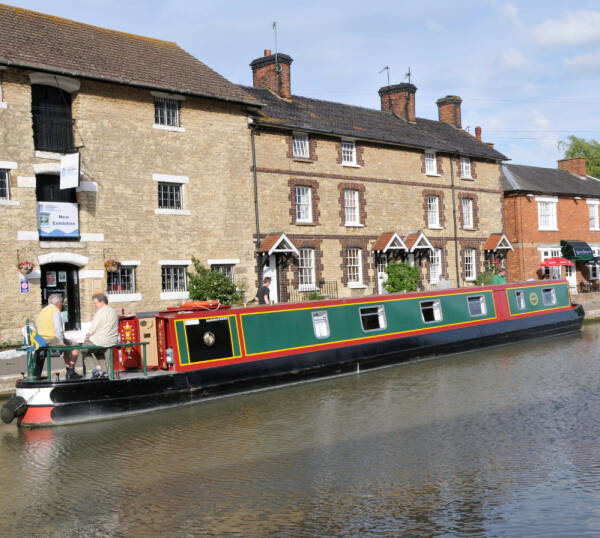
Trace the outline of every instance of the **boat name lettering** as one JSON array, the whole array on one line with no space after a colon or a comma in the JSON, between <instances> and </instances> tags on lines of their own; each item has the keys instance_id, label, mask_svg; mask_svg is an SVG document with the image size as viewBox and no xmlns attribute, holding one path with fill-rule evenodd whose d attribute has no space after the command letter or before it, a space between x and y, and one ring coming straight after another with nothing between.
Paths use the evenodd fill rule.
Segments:
<instances>
[{"instance_id":1,"label":"boat name lettering","mask_svg":"<svg viewBox=\"0 0 600 538\"><path fill-rule=\"evenodd\" d=\"M207 319L206 321L207 323L223 321L227 320L227 318L226 317L222 317L220 318L215 318Z\"/></svg>"},{"instance_id":2,"label":"boat name lettering","mask_svg":"<svg viewBox=\"0 0 600 538\"><path fill-rule=\"evenodd\" d=\"M192 325L198 325L200 324L200 320L196 319L192 320L185 320L184 324L185 326Z\"/></svg>"}]
</instances>

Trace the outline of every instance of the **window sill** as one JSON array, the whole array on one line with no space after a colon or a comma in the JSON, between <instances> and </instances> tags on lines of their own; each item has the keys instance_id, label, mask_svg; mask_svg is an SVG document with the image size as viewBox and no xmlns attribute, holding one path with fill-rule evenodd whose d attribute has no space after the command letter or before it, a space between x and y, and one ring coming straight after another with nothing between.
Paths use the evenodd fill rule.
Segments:
<instances>
[{"instance_id":1,"label":"window sill","mask_svg":"<svg viewBox=\"0 0 600 538\"><path fill-rule=\"evenodd\" d=\"M465 277L465 282L474 282L476 281L476 277L468 278Z\"/></svg>"},{"instance_id":2,"label":"window sill","mask_svg":"<svg viewBox=\"0 0 600 538\"><path fill-rule=\"evenodd\" d=\"M344 226L348 228L363 228L364 226L363 224L357 223L345 223Z\"/></svg>"},{"instance_id":3,"label":"window sill","mask_svg":"<svg viewBox=\"0 0 600 538\"><path fill-rule=\"evenodd\" d=\"M473 227L468 227L464 226L463 229L463 230L468 231L475 231L475 228Z\"/></svg>"},{"instance_id":4,"label":"window sill","mask_svg":"<svg viewBox=\"0 0 600 538\"><path fill-rule=\"evenodd\" d=\"M142 294L138 293L122 294L114 294L106 293L110 303L121 302L136 302L142 300Z\"/></svg>"},{"instance_id":5,"label":"window sill","mask_svg":"<svg viewBox=\"0 0 600 538\"><path fill-rule=\"evenodd\" d=\"M35 157L38 158L44 159L55 160L60 161L62 158L62 154L57 152L44 151L40 150L35 150Z\"/></svg>"},{"instance_id":6,"label":"window sill","mask_svg":"<svg viewBox=\"0 0 600 538\"><path fill-rule=\"evenodd\" d=\"M342 163L343 168L344 167L357 168L361 168L361 166L357 164L353 163Z\"/></svg>"},{"instance_id":7,"label":"window sill","mask_svg":"<svg viewBox=\"0 0 600 538\"><path fill-rule=\"evenodd\" d=\"M20 202L15 200L7 200L1 199L0 202L0 206L20 206Z\"/></svg>"},{"instance_id":8,"label":"window sill","mask_svg":"<svg viewBox=\"0 0 600 538\"><path fill-rule=\"evenodd\" d=\"M0 109L4 109L8 108L8 103L4 102L0 102Z\"/></svg>"},{"instance_id":9,"label":"window sill","mask_svg":"<svg viewBox=\"0 0 600 538\"><path fill-rule=\"evenodd\" d=\"M428 229L433 230L443 230L444 228L440 226L428 226Z\"/></svg>"},{"instance_id":10,"label":"window sill","mask_svg":"<svg viewBox=\"0 0 600 538\"><path fill-rule=\"evenodd\" d=\"M316 226L316 224L314 222L310 221L296 221L295 224L299 226Z\"/></svg>"},{"instance_id":11,"label":"window sill","mask_svg":"<svg viewBox=\"0 0 600 538\"><path fill-rule=\"evenodd\" d=\"M559 229L557 228L538 228L538 231L559 231Z\"/></svg>"},{"instance_id":12,"label":"window sill","mask_svg":"<svg viewBox=\"0 0 600 538\"><path fill-rule=\"evenodd\" d=\"M185 299L189 299L189 291L184 291L186 292L161 292L160 295L160 300L172 300Z\"/></svg>"},{"instance_id":13,"label":"window sill","mask_svg":"<svg viewBox=\"0 0 600 538\"><path fill-rule=\"evenodd\" d=\"M427 176L434 177L441 177L441 175L437 173L427 173L426 171L425 175Z\"/></svg>"},{"instance_id":14,"label":"window sill","mask_svg":"<svg viewBox=\"0 0 600 538\"><path fill-rule=\"evenodd\" d=\"M600 231L600 228L590 228L590 231Z\"/></svg>"},{"instance_id":15,"label":"window sill","mask_svg":"<svg viewBox=\"0 0 600 538\"><path fill-rule=\"evenodd\" d=\"M460 179L460 180L473 181L474 181L474 178L465 176L461 176Z\"/></svg>"},{"instance_id":16,"label":"window sill","mask_svg":"<svg viewBox=\"0 0 600 538\"><path fill-rule=\"evenodd\" d=\"M355 289L366 289L367 287L367 286L361 283L348 283L348 288Z\"/></svg>"},{"instance_id":17,"label":"window sill","mask_svg":"<svg viewBox=\"0 0 600 538\"><path fill-rule=\"evenodd\" d=\"M303 157L293 156L292 159L293 161L297 162L314 163L314 160L308 157Z\"/></svg>"},{"instance_id":18,"label":"window sill","mask_svg":"<svg viewBox=\"0 0 600 538\"><path fill-rule=\"evenodd\" d=\"M191 211L189 210L175 209L166 209L158 208L156 209L155 210L155 214L160 215L191 215Z\"/></svg>"},{"instance_id":19,"label":"window sill","mask_svg":"<svg viewBox=\"0 0 600 538\"><path fill-rule=\"evenodd\" d=\"M319 290L319 288L318 288L313 285L311 286L299 286L298 291L303 292L318 292Z\"/></svg>"},{"instance_id":20,"label":"window sill","mask_svg":"<svg viewBox=\"0 0 600 538\"><path fill-rule=\"evenodd\" d=\"M162 130L176 132L185 132L185 128L172 126L156 124L153 124L153 128L158 130Z\"/></svg>"}]
</instances>

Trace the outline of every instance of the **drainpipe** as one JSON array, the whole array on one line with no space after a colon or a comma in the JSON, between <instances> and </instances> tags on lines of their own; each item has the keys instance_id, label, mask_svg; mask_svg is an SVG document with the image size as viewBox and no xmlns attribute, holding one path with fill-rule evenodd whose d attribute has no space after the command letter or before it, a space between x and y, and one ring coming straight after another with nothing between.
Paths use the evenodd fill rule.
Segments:
<instances>
[{"instance_id":1,"label":"drainpipe","mask_svg":"<svg viewBox=\"0 0 600 538\"><path fill-rule=\"evenodd\" d=\"M255 133L256 125L252 121L251 128L251 147L252 151L253 173L254 204L255 216L256 242L256 251L258 275L258 286L260 287L262 282L263 268L262 259L262 255L260 251L260 246L261 242L260 235L259 214L258 191L255 142Z\"/></svg>"},{"instance_id":2,"label":"drainpipe","mask_svg":"<svg viewBox=\"0 0 600 538\"><path fill-rule=\"evenodd\" d=\"M451 157L450 163L451 177L452 204L453 218L453 238L455 250L455 264L457 283L457 287L461 286L460 278L459 265L458 243L457 232L457 219L456 210L455 189L454 166L454 160L459 156L455 152Z\"/></svg>"}]
</instances>

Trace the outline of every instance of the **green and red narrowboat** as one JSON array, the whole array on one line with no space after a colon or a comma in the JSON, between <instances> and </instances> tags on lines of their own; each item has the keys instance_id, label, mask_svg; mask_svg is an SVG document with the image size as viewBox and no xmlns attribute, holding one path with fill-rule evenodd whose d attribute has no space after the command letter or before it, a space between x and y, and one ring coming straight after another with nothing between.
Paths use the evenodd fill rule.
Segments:
<instances>
[{"instance_id":1,"label":"green and red narrowboat","mask_svg":"<svg viewBox=\"0 0 600 538\"><path fill-rule=\"evenodd\" d=\"M584 315L583 307L571 303L567 281L531 281L490 286L287 304L235 308L195 305L123 317L120 321L121 342L146 342L148 350L143 357L139 347L119 348L113 354L114 378L71 380L28 377L17 382L11 408L18 408L18 425L28 427L47 426L133 413L276 385L346 373L402 362L538 337L566 334L580 330Z\"/></svg>"}]
</instances>

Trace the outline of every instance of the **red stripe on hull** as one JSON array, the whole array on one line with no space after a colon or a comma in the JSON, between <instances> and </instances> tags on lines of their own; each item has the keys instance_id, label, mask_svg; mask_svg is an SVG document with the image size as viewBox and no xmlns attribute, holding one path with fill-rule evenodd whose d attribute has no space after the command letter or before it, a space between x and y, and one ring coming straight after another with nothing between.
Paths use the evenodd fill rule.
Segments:
<instances>
[{"instance_id":1,"label":"red stripe on hull","mask_svg":"<svg viewBox=\"0 0 600 538\"><path fill-rule=\"evenodd\" d=\"M51 413L55 406L43 406L41 407L28 407L24 415L19 420L18 424L21 426L35 426L50 425L54 423Z\"/></svg>"}]
</instances>

